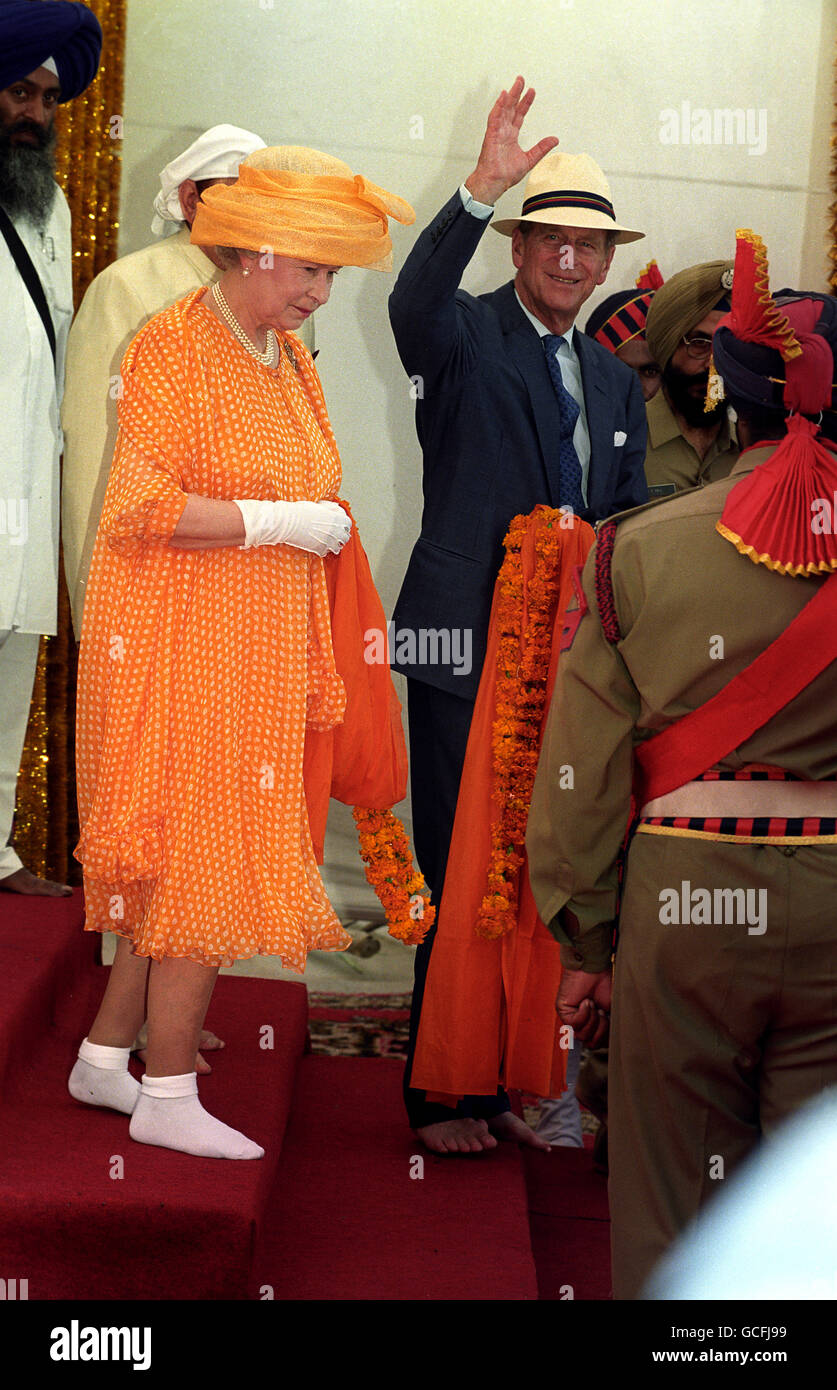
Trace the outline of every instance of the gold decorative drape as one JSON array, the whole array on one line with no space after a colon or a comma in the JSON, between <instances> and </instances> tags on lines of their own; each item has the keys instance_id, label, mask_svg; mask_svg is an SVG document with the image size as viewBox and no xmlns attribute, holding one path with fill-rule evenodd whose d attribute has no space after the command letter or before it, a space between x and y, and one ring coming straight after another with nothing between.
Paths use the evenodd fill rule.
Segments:
<instances>
[{"instance_id":1,"label":"gold decorative drape","mask_svg":"<svg viewBox=\"0 0 837 1390\"><path fill-rule=\"evenodd\" d=\"M71 856L78 834L73 753L77 656L62 560L59 566L58 636L42 638L25 746L18 780L14 843L18 855L34 873L72 883L81 882L80 866ZM104 39L97 77L83 95L60 107L56 120L57 132L56 177L67 198L72 213L74 298L77 306L91 279L115 258L117 248L123 96L123 72L127 0L85 0L101 23Z\"/></svg>"},{"instance_id":2,"label":"gold decorative drape","mask_svg":"<svg viewBox=\"0 0 837 1390\"><path fill-rule=\"evenodd\" d=\"M833 197L829 210L831 220L830 225L830 239L829 256L832 267L829 279L832 294L837 295L837 57L835 63L833 89L833 98L835 113L832 123L831 146L831 190Z\"/></svg>"}]
</instances>

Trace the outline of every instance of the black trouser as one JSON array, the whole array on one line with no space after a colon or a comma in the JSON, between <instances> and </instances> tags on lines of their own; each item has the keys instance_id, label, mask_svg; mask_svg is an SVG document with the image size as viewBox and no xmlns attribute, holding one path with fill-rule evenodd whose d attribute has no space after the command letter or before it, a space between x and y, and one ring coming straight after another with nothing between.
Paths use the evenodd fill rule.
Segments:
<instances>
[{"instance_id":1,"label":"black trouser","mask_svg":"<svg viewBox=\"0 0 837 1390\"><path fill-rule=\"evenodd\" d=\"M417 1128L458 1115L487 1119L510 1109L508 1097L500 1087L494 1096L466 1096L455 1109L425 1099L425 1092L409 1086L427 973L435 936L459 788L474 707L474 702L410 678L408 682L408 706L413 826L413 845L416 859L437 907L437 919L416 951L415 970L407 1061L404 1078L404 1098L411 1127Z\"/></svg>"}]
</instances>

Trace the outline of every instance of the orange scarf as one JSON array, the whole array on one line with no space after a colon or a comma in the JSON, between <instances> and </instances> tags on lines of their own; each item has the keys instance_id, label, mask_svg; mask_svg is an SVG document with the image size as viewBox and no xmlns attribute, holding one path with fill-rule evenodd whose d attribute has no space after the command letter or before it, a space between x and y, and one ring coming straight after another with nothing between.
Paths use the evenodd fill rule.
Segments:
<instances>
[{"instance_id":1,"label":"orange scarf","mask_svg":"<svg viewBox=\"0 0 837 1390\"><path fill-rule=\"evenodd\" d=\"M493 795L496 783L492 762L492 741L497 731L501 593L512 569L508 556L495 585L485 663L470 731L445 880L438 929L427 977L411 1084L428 1091L428 1099L454 1105L461 1096L494 1094L499 1083L543 1096L559 1095L564 1088L566 1050L560 1046L560 1024L554 1009L561 970L558 944L537 916L521 843L522 861L514 888L513 929L487 940L474 932L486 897L493 846L493 831L502 815ZM551 560L557 593L551 632L545 635L549 657L545 711L553 689L565 610L573 591L573 573L584 561L595 537L588 524L575 520L571 528L555 528L561 542ZM529 516L520 556L522 583L518 640L522 667L532 660L526 616L543 580L538 563L537 537L546 508L539 507Z\"/></svg>"}]
</instances>

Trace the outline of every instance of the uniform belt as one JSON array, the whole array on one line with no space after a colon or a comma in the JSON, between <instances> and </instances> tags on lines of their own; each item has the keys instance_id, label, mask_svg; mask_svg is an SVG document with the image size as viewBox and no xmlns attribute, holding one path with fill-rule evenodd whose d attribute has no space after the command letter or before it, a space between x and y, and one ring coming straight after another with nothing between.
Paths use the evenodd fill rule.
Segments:
<instances>
[{"instance_id":1,"label":"uniform belt","mask_svg":"<svg viewBox=\"0 0 837 1390\"><path fill-rule=\"evenodd\" d=\"M665 795L645 803L640 810L640 819L661 817L718 819L733 818L818 818L837 817L837 781L828 781L721 780L690 782Z\"/></svg>"}]
</instances>

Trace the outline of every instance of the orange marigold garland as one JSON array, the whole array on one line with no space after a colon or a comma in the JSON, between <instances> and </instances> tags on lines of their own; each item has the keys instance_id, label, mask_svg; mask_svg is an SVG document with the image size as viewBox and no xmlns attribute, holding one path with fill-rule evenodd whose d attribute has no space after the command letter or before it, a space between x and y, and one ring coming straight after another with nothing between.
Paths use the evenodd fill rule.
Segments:
<instances>
[{"instance_id":1,"label":"orange marigold garland","mask_svg":"<svg viewBox=\"0 0 837 1390\"><path fill-rule=\"evenodd\" d=\"M435 907L429 905L430 895L422 875L414 868L409 841L403 826L391 810L377 810L355 807L352 813L358 829L360 855L366 865L366 876L385 910L389 934L408 945L420 944L435 918Z\"/></svg>"},{"instance_id":2,"label":"orange marigold garland","mask_svg":"<svg viewBox=\"0 0 837 1390\"><path fill-rule=\"evenodd\" d=\"M510 931L515 924L519 873L524 860L525 833L540 748L541 731L551 656L553 623L561 570L557 562L562 543L561 510L538 506L533 514L535 527L535 570L525 590L521 553L531 518L523 516L514 517L504 542L506 553L500 573L497 618L499 636L494 720L492 729L493 795L500 812L493 825L485 895L474 927L477 935L492 940Z\"/></svg>"}]
</instances>

